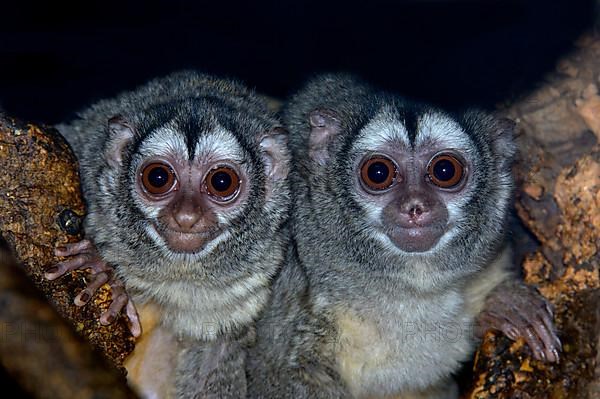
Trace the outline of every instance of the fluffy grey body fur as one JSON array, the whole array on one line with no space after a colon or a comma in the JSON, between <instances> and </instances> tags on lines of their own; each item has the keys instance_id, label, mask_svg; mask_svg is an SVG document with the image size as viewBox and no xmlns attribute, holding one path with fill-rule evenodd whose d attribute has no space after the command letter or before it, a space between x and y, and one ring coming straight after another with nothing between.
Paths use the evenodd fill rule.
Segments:
<instances>
[{"instance_id":1,"label":"fluffy grey body fur","mask_svg":"<svg viewBox=\"0 0 600 399\"><path fill-rule=\"evenodd\" d=\"M405 397L452 397L457 394L450 377L472 353L474 342L471 327L489 292L506 280L511 259L506 249L506 231L513 187L510 168L515 149L511 130L490 115L480 112L450 114L431 107L416 105L397 96L380 92L350 77L326 75L313 80L289 102L284 113L284 121L289 131L293 165L290 179L294 197L292 216L293 244L286 265L274 282L272 298L257 328L258 342L251 353L249 396L258 398ZM364 155L382 146L391 148L398 143L416 150L420 146L444 146L449 143L463 152L474 169L466 193L448 203L449 221L452 227L430 251L419 253L403 252L383 237L378 228L381 210L356 195L353 183L356 179L356 165ZM308 115L316 109L332 110L340 126L340 133L327 138L325 154L314 149Z\"/></svg>"},{"instance_id":2,"label":"fluffy grey body fur","mask_svg":"<svg viewBox=\"0 0 600 399\"><path fill-rule=\"evenodd\" d=\"M168 392L179 397L195 397L199 395L240 397L245 393L244 366L244 348L252 337L252 323L269 298L271 277L276 273L284 258L287 240L286 227L289 197L287 179L272 181L267 175L269 158L263 156L261 137L281 125L258 96L238 83L185 71L152 81L138 89L98 103L81 113L78 119L58 127L78 154L84 195L88 208L85 224L86 235L93 240L103 260L113 265L137 304L156 303L160 310L160 323L179 344L173 383ZM223 135L229 138L223 145L234 152L249 177L249 195L241 210L220 224L223 234L200 253L174 253L160 243L147 227L153 220L152 212L140 205L133 188L142 151L183 146L187 149L186 161L208 144L218 148ZM117 114L133 126L134 138L124 147L120 166L115 167L107 158L115 139L106 122ZM278 162L287 163L287 153L281 151ZM166 128L169 134L163 135L156 133Z\"/></svg>"}]
</instances>

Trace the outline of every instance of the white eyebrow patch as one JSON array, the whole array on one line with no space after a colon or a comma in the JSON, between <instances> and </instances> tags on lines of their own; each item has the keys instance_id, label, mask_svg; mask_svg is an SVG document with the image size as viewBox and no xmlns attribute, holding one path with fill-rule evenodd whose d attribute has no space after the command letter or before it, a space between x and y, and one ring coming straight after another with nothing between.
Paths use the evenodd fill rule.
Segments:
<instances>
[{"instance_id":1,"label":"white eyebrow patch","mask_svg":"<svg viewBox=\"0 0 600 399\"><path fill-rule=\"evenodd\" d=\"M237 139L232 133L221 127L217 126L213 131L203 134L199 137L194 150L194 159L228 159L237 162L243 162L243 151ZM167 125L152 132L144 141L140 147L139 152L142 158L155 157L153 156L173 157L179 159L188 159L189 156L185 136L172 125Z\"/></svg>"},{"instance_id":2,"label":"white eyebrow patch","mask_svg":"<svg viewBox=\"0 0 600 399\"><path fill-rule=\"evenodd\" d=\"M139 152L144 158L156 156L160 156L167 157L171 156L180 159L187 159L187 146L183 135L171 125L167 125L154 131L145 139L140 147Z\"/></svg>"},{"instance_id":3,"label":"white eyebrow patch","mask_svg":"<svg viewBox=\"0 0 600 399\"><path fill-rule=\"evenodd\" d=\"M469 137L459 124L451 118L441 113L426 113L419 118L417 128L418 133L416 137L416 147L433 142L441 147L448 148L461 148L466 149L472 146Z\"/></svg>"},{"instance_id":4,"label":"white eyebrow patch","mask_svg":"<svg viewBox=\"0 0 600 399\"><path fill-rule=\"evenodd\" d=\"M404 124L393 115L383 110L377 115L366 125L360 131L359 136L354 145L353 148L360 151L365 150L371 150L388 146L392 143L400 143L408 148L410 144L407 130Z\"/></svg>"},{"instance_id":5,"label":"white eyebrow patch","mask_svg":"<svg viewBox=\"0 0 600 399\"><path fill-rule=\"evenodd\" d=\"M200 137L194 150L194 155L195 159L228 159L241 164L245 158L243 156L244 152L234 134L220 126L217 126L214 130Z\"/></svg>"}]
</instances>

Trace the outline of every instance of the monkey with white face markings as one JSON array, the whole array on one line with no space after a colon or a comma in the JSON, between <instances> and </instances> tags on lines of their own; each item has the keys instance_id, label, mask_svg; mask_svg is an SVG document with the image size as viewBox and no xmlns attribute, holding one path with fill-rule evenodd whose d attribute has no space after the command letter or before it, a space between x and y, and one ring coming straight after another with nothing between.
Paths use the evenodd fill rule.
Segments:
<instances>
[{"instance_id":1,"label":"monkey with white face markings","mask_svg":"<svg viewBox=\"0 0 600 399\"><path fill-rule=\"evenodd\" d=\"M250 397L342 398L409 397L446 398L458 395L451 377L471 355L476 341L471 327L475 325L478 334L491 327L502 331L512 339L524 337L537 360L558 361L560 342L553 327L551 309L541 296L511 275L512 261L507 235L513 188L510 168L515 150L512 124L476 110L453 114L375 90L352 77L325 75L311 82L287 104L283 119L289 131L293 165L290 179L294 200L292 216L293 243L286 264L273 284L273 296L257 327L258 342L249 356Z\"/></svg>"},{"instance_id":2,"label":"monkey with white face markings","mask_svg":"<svg viewBox=\"0 0 600 399\"><path fill-rule=\"evenodd\" d=\"M138 316L122 285L141 308L141 320L145 332L126 365L130 379L146 397L240 397L245 395L245 347L251 343L254 335L252 324L266 303L270 290L270 280L281 265L286 251L289 194L287 181L288 161L285 133L262 99L236 82L217 79L191 72L184 72L157 79L138 89L98 103L82 113L74 122L59 127L79 157L84 197L89 208L85 221L86 240L57 249L57 255L68 257L48 271L47 278L54 279L75 268L90 268L93 274L90 285L76 297L76 305L83 306L101 285L108 282L113 289L113 304L100 320L109 324L123 308L127 309L134 335L141 334Z\"/></svg>"}]
</instances>

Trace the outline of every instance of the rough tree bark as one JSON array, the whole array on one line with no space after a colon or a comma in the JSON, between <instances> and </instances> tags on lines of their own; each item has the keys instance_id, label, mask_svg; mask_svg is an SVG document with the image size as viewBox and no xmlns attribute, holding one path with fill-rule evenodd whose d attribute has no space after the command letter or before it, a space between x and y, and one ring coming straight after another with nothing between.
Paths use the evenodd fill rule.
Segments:
<instances>
[{"instance_id":1,"label":"rough tree bark","mask_svg":"<svg viewBox=\"0 0 600 399\"><path fill-rule=\"evenodd\" d=\"M53 254L54 248L60 244L81 239L81 217L84 213L84 206L80 192L77 161L64 139L54 130L23 124L9 118L0 118L0 225L0 233L11 249L25 273L64 319L69 320L73 328L105 356L123 374L122 361L133 348L134 343L123 316L110 326L101 326L98 321L101 313L110 304L110 291L104 287L91 303L81 308L73 306L73 299L85 285L86 271L75 271L56 281L47 281L43 275L45 269L58 261ZM78 363L71 358L56 356L55 363L50 356L59 352L39 350L37 363L34 357L25 357L29 346L43 348L43 343L25 340L12 340L13 347L0 346L0 361L8 373L20 378L25 370L21 367L25 358L31 361L31 372L36 372L41 365L52 365L53 376L61 372L68 373L77 387L90 379L85 377L86 370L82 370L79 378L72 368ZM34 301L21 303L25 298L14 297L16 285L4 285L12 272L2 263L2 284L0 288L3 299L9 300L0 304L0 325L10 331L21 328L16 322L33 328L44 327L38 320ZM78 348L85 358L86 354L80 343L73 343L73 336L66 334L57 334L54 344L66 351ZM30 320L17 320L14 307L20 303L18 309L29 312ZM26 387L40 390L35 392L37 396L44 396L44 386L33 384ZM51 317L47 310L39 307L39 312L44 312ZM74 370L86 363L84 358ZM30 381L37 381L32 373ZM46 326L58 324L54 321Z\"/></svg>"},{"instance_id":2,"label":"rough tree bark","mask_svg":"<svg viewBox=\"0 0 600 399\"><path fill-rule=\"evenodd\" d=\"M555 306L555 321L564 347L559 365L536 362L522 341L512 342L498 334L488 333L476 356L472 386L464 396L470 398L569 398L600 397L600 281L599 276L600 254L600 98L598 90L600 82L600 37L589 33L579 40L573 53L559 62L555 71L548 76L540 88L505 110L507 115L517 122L520 156L515 169L518 185L516 207L519 217L538 242L538 249L527 255L522 265L525 282L538 286L540 291Z\"/></svg>"}]
</instances>

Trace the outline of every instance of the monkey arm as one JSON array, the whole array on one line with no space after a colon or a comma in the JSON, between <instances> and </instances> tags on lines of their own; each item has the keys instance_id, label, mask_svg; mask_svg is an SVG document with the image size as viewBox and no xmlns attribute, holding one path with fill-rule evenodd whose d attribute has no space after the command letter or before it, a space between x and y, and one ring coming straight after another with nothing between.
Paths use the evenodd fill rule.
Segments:
<instances>
[{"instance_id":1,"label":"monkey arm","mask_svg":"<svg viewBox=\"0 0 600 399\"><path fill-rule=\"evenodd\" d=\"M490 329L495 329L501 331L509 338L515 340L522 338L527 342L537 360L546 360L550 362L558 362L561 349L561 344L552 321L553 315L550 304L544 299L534 287L527 286L509 272L512 261L511 250L507 247L491 265L470 282L466 288L467 307L476 320L475 333L479 339Z\"/></svg>"}]
</instances>

